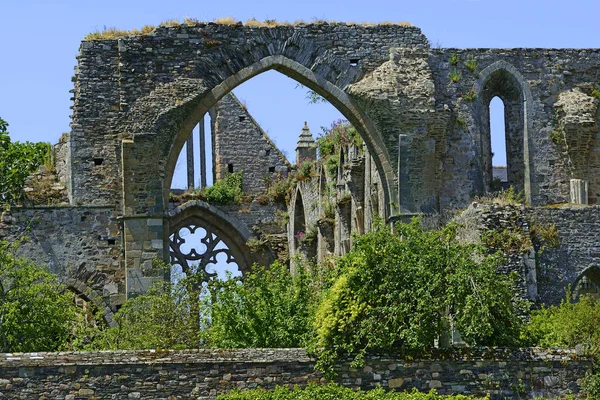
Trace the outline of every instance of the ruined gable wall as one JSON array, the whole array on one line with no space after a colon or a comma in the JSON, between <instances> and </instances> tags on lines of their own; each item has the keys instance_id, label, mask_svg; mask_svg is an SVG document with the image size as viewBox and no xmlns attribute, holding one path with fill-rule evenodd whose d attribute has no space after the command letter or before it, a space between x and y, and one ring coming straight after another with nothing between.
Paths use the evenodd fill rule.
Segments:
<instances>
[{"instance_id":1,"label":"ruined gable wall","mask_svg":"<svg viewBox=\"0 0 600 400\"><path fill-rule=\"evenodd\" d=\"M291 167L289 162L236 97L231 93L220 100L211 111L211 118L213 141L213 175L218 180L223 179L228 172L230 164L233 172L243 171L242 176L243 192L252 195L259 195L264 193L266 189L266 180L273 180L277 178L278 174L286 176Z\"/></svg>"}]
</instances>

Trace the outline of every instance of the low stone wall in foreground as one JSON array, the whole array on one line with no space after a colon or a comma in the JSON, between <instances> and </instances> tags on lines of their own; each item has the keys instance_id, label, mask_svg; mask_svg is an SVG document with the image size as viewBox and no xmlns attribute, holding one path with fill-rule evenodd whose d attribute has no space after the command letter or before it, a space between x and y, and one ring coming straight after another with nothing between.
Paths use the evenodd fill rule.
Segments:
<instances>
[{"instance_id":1,"label":"low stone wall in foreground","mask_svg":"<svg viewBox=\"0 0 600 400\"><path fill-rule=\"evenodd\" d=\"M169 399L210 399L236 388L273 388L277 385L305 385L311 382L326 382L321 373L314 370L315 360L302 349L246 349L234 350L138 351L0 354L0 399ZM582 377L592 368L592 361L571 350L477 348L437 352L418 358L407 356L368 356L364 368L350 368L350 362L342 362L338 367L337 382L345 386L367 390L379 386L397 390L416 389L427 391L434 387L439 393L491 394L492 399L508 399L541 396L556 398L565 393L578 393Z\"/></svg>"}]
</instances>

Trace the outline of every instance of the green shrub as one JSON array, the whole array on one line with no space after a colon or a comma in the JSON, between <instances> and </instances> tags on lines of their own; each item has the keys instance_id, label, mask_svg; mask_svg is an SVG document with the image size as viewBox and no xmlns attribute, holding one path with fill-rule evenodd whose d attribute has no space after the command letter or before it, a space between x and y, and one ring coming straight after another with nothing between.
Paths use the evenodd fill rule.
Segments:
<instances>
[{"instance_id":1,"label":"green shrub","mask_svg":"<svg viewBox=\"0 0 600 400\"><path fill-rule=\"evenodd\" d=\"M539 310L532 311L529 323L526 328L525 334L530 345L546 347L574 347L581 344L589 346L589 352L596 357L600 357L600 300L588 295L581 296L578 302L571 302L572 295L569 291L559 306L545 307Z\"/></svg>"},{"instance_id":2,"label":"green shrub","mask_svg":"<svg viewBox=\"0 0 600 400\"><path fill-rule=\"evenodd\" d=\"M196 279L200 277L192 274L191 276L183 276L174 284L167 282L159 282L153 285L146 293L128 299L114 316L117 326L92 333L90 342L81 346L84 350L117 350L176 349L199 348L199 333L201 326L200 315L206 315L206 311L200 309L199 297L202 290ZM159 262L159 267L168 268L164 263Z\"/></svg>"},{"instance_id":3,"label":"green shrub","mask_svg":"<svg viewBox=\"0 0 600 400\"><path fill-rule=\"evenodd\" d=\"M74 327L78 318L78 311L73 300L73 294L67 291L53 274L27 260L16 255L18 243L0 242L0 352L22 352L55 351L67 349L74 333Z\"/></svg>"},{"instance_id":4,"label":"green shrub","mask_svg":"<svg viewBox=\"0 0 600 400\"><path fill-rule=\"evenodd\" d=\"M456 83L457 83L461 80L462 76L460 72L458 72L456 68L450 72L448 76L451 82Z\"/></svg>"},{"instance_id":5,"label":"green shrub","mask_svg":"<svg viewBox=\"0 0 600 400\"><path fill-rule=\"evenodd\" d=\"M465 63L466 68L471 72L475 72L478 66L478 64L473 55L469 55L466 62Z\"/></svg>"},{"instance_id":6,"label":"green shrub","mask_svg":"<svg viewBox=\"0 0 600 400\"><path fill-rule=\"evenodd\" d=\"M317 338L313 344L319 357L318 367L330 373L330 368L341 355L355 355L354 361L359 365L367 351L392 351L404 349L416 350L431 347L436 339L445 332L446 321L450 313L457 328L467 343L481 345L509 345L518 343L521 325L520 314L523 305L513 300L513 278L497 274L500 257L488 254L482 246L459 244L455 239L455 227L451 226L435 231L423 231L416 220L409 224L398 224L398 234L391 233L389 227L380 223L370 233L357 237L351 251L337 261L339 275L321 303L316 314Z\"/></svg>"},{"instance_id":7,"label":"green shrub","mask_svg":"<svg viewBox=\"0 0 600 400\"><path fill-rule=\"evenodd\" d=\"M225 205L230 204L238 204L243 194L242 187L242 170L234 173L228 173L224 179L216 181L213 186L202 189L203 195L207 202L215 204Z\"/></svg>"},{"instance_id":8,"label":"green shrub","mask_svg":"<svg viewBox=\"0 0 600 400\"><path fill-rule=\"evenodd\" d=\"M304 347L313 335L312 323L315 305L319 299L319 294L325 281L323 271L315 267L300 266L293 275L286 265L276 262L267 269L255 265L252 271L243 277L237 277L226 280L214 280L209 283L211 316L210 325L203 335L205 343L210 347L225 348L271 348Z\"/></svg>"},{"instance_id":9,"label":"green shrub","mask_svg":"<svg viewBox=\"0 0 600 400\"><path fill-rule=\"evenodd\" d=\"M299 181L306 181L311 179L313 175L314 166L314 162L309 160L305 160L301 162L297 168L296 175L296 179Z\"/></svg>"},{"instance_id":10,"label":"green shrub","mask_svg":"<svg viewBox=\"0 0 600 400\"><path fill-rule=\"evenodd\" d=\"M333 384L321 385L313 385L302 388L296 387L292 389L285 387L278 387L271 391L267 391L262 389L246 390L246 391L237 390L230 393L218 396L216 400L470 400L479 399L471 396L457 395L439 395L434 389L427 393L422 393L415 390L411 392L400 392L386 391L380 388L374 389L366 392L358 391Z\"/></svg>"},{"instance_id":11,"label":"green shrub","mask_svg":"<svg viewBox=\"0 0 600 400\"><path fill-rule=\"evenodd\" d=\"M267 182L266 196L272 200L277 203L281 203L285 204L289 200L292 188L295 188L296 180L292 175L285 176L278 174L276 178Z\"/></svg>"}]
</instances>

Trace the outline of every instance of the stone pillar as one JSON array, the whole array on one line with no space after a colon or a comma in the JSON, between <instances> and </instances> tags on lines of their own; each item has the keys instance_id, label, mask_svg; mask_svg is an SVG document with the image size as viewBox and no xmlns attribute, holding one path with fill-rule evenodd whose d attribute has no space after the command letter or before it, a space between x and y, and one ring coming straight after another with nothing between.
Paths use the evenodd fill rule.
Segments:
<instances>
[{"instance_id":1,"label":"stone pillar","mask_svg":"<svg viewBox=\"0 0 600 400\"><path fill-rule=\"evenodd\" d=\"M186 143L187 163L187 186L189 191L193 190L195 185L194 182L195 179L194 174L194 158L193 129Z\"/></svg>"},{"instance_id":2,"label":"stone pillar","mask_svg":"<svg viewBox=\"0 0 600 400\"><path fill-rule=\"evenodd\" d=\"M570 202L577 204L588 204L588 182L584 180L580 179L570 179Z\"/></svg>"},{"instance_id":3,"label":"stone pillar","mask_svg":"<svg viewBox=\"0 0 600 400\"><path fill-rule=\"evenodd\" d=\"M312 161L316 159L316 146L315 141L307 125L307 122L305 122L300 134L297 144L296 151L296 164L299 165L303 161Z\"/></svg>"},{"instance_id":4,"label":"stone pillar","mask_svg":"<svg viewBox=\"0 0 600 400\"><path fill-rule=\"evenodd\" d=\"M207 186L206 167L205 130L205 120L203 116L199 124L199 136L200 158L200 187L203 188Z\"/></svg>"},{"instance_id":5,"label":"stone pillar","mask_svg":"<svg viewBox=\"0 0 600 400\"><path fill-rule=\"evenodd\" d=\"M155 283L166 279L168 272L156 267L153 263L154 258L164 259L167 252L167 247L168 240L165 240L165 220L161 217L135 217L123 217L123 224L125 243L126 285L126 290L127 298L134 297L145 292Z\"/></svg>"}]
</instances>

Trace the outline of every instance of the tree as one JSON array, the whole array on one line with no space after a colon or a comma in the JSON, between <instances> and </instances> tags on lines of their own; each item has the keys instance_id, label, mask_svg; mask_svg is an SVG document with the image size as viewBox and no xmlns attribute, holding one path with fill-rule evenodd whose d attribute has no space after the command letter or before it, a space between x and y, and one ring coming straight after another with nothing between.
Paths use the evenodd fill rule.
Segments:
<instances>
[{"instance_id":1,"label":"tree","mask_svg":"<svg viewBox=\"0 0 600 400\"><path fill-rule=\"evenodd\" d=\"M503 345L515 343L519 336L521 324L517 302L513 302L512 278L496 273L501 257L489 254L482 246L459 244L455 238L455 227L449 226L441 230L425 231L420 228L418 219L411 223L397 225L398 234L393 234L387 226L379 223L372 232L355 238L354 248L338 261L339 276L320 305L316 315L317 335L313 347L318 349L320 368L328 370L341 354L353 354L357 364L361 364L366 351L412 350L428 348L447 330L448 319L451 315L467 343L485 345Z\"/></svg>"},{"instance_id":2,"label":"tree","mask_svg":"<svg viewBox=\"0 0 600 400\"><path fill-rule=\"evenodd\" d=\"M41 142L37 143L25 142L23 143L11 141L7 131L8 124L0 118L0 203L4 203L13 204L21 199L21 191L27 177L33 172L38 169L41 164L48 162L51 148L48 143Z\"/></svg>"},{"instance_id":3,"label":"tree","mask_svg":"<svg viewBox=\"0 0 600 400\"><path fill-rule=\"evenodd\" d=\"M19 243L10 244L5 241L0 241L0 352L56 351L67 347L73 336L73 331L77 318L77 309L74 302L73 294L68 292L53 274L27 260L15 255Z\"/></svg>"}]
</instances>

